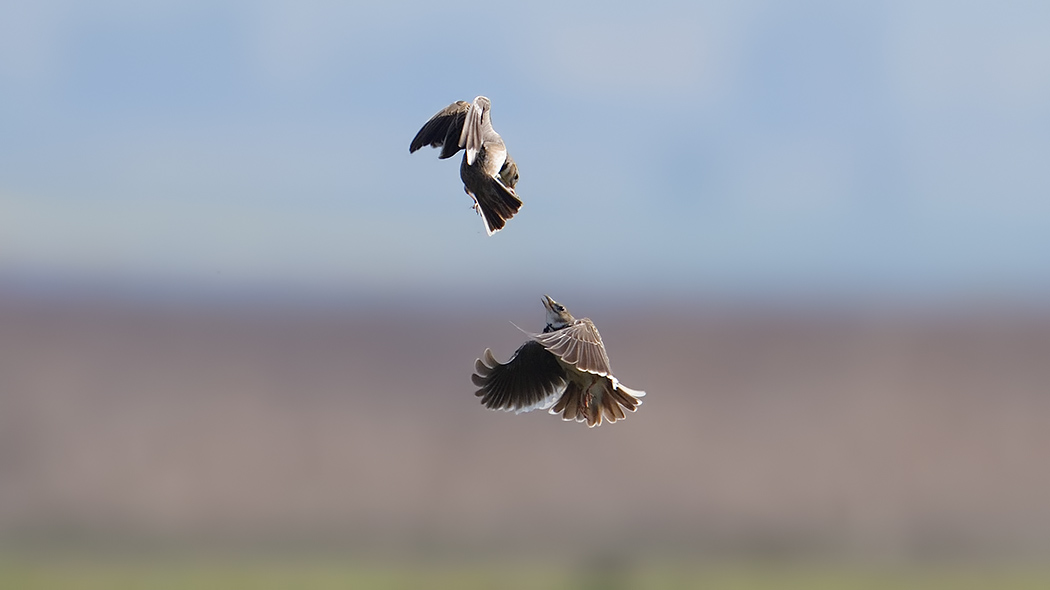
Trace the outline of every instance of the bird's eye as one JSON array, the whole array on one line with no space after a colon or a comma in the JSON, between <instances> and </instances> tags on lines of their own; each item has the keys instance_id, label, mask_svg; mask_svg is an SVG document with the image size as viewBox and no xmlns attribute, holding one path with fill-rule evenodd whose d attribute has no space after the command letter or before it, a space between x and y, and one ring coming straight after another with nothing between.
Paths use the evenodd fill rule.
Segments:
<instances>
[{"instance_id":1,"label":"bird's eye","mask_svg":"<svg viewBox=\"0 0 1050 590\"><path fill-rule=\"evenodd\" d=\"M555 311L560 312L564 311L564 307L560 305L554 305Z\"/></svg>"}]
</instances>

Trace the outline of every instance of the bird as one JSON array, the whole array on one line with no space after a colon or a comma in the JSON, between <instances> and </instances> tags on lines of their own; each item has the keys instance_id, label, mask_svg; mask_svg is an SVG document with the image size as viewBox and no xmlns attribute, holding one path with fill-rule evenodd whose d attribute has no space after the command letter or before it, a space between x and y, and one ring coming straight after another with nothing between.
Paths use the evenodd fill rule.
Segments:
<instances>
[{"instance_id":1,"label":"bird","mask_svg":"<svg viewBox=\"0 0 1050 590\"><path fill-rule=\"evenodd\" d=\"M600 334L590 318L577 319L563 306L548 295L543 295L547 323L541 334L529 334L530 339L520 346L507 363L498 362L488 347L476 361L472 382L478 389L475 394L486 408L520 413L540 409L547 410L567 421L585 422L589 427L596 427L606 421L611 423L625 418L625 411L635 411L646 392L625 387L611 372L608 357Z\"/></svg>"},{"instance_id":2,"label":"bird","mask_svg":"<svg viewBox=\"0 0 1050 590\"><path fill-rule=\"evenodd\" d=\"M519 177L517 165L507 152L504 142L491 125L491 102L486 96L478 96L471 102L457 101L440 111L424 124L410 144L409 151L413 153L426 145L442 149L438 159L448 159L464 148L465 152L460 169L465 192L474 199L474 208L482 217L486 231L489 236L505 227L506 221L514 216L522 206L522 202L516 194L515 189Z\"/></svg>"}]
</instances>

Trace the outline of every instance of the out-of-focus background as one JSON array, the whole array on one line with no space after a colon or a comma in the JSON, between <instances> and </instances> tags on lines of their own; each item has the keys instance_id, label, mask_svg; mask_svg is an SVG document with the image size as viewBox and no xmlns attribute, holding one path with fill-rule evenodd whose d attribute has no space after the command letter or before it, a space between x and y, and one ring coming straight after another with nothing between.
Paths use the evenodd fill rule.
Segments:
<instances>
[{"instance_id":1,"label":"out-of-focus background","mask_svg":"<svg viewBox=\"0 0 1050 590\"><path fill-rule=\"evenodd\" d=\"M712 570L754 571L749 564L826 564L849 569L957 563L1047 569L1050 531L1050 7L1034 3L879 2L534 3L453 6L419 2L113 2L5 3L0 20L0 567L10 579L60 586L53 564L66 563L71 580L122 578L119 564L233 556L255 563L324 562L306 578L334 583L413 570L460 587L510 579L591 587L685 585ZM600 326L618 378L650 395L626 422L593 430L546 415L490 413L477 403L469 378L473 361L487 346L506 359L524 338L514 327L541 328L545 292ZM406 150L412 135L439 108L480 94L492 98L494 123L520 167L523 210L489 239L458 179L458 161ZM228 581L255 574L232 567L215 575Z\"/></svg>"}]
</instances>

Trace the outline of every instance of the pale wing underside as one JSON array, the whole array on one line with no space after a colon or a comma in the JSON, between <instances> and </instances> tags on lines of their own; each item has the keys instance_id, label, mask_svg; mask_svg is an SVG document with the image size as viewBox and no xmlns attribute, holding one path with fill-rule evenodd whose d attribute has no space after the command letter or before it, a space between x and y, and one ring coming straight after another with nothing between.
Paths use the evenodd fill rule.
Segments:
<instances>
[{"instance_id":1,"label":"pale wing underside","mask_svg":"<svg viewBox=\"0 0 1050 590\"><path fill-rule=\"evenodd\" d=\"M609 360L599 333L591 320L587 318L583 318L576 321L568 327L550 332L531 335L535 340L565 363L575 365L579 370L603 376L611 375Z\"/></svg>"},{"instance_id":2,"label":"pale wing underside","mask_svg":"<svg viewBox=\"0 0 1050 590\"><path fill-rule=\"evenodd\" d=\"M476 361L472 381L479 388L476 394L487 408L521 413L537 409L549 409L568 384L565 373L555 357L537 342L529 341L520 347L506 364L499 363L487 348L482 357Z\"/></svg>"},{"instance_id":3,"label":"pale wing underside","mask_svg":"<svg viewBox=\"0 0 1050 590\"><path fill-rule=\"evenodd\" d=\"M458 143L460 147L466 149L466 163L472 166L479 150L483 147L484 141L484 110L477 100L470 107L466 113Z\"/></svg>"}]
</instances>

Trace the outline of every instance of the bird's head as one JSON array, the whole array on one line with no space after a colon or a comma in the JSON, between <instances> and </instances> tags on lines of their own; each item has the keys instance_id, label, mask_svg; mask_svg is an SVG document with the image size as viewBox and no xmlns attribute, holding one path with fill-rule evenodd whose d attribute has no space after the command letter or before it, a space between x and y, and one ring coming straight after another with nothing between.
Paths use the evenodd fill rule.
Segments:
<instances>
[{"instance_id":1,"label":"bird's head","mask_svg":"<svg viewBox=\"0 0 1050 590\"><path fill-rule=\"evenodd\" d=\"M565 307L554 300L548 295L544 295L543 304L546 310L547 328L550 330L557 330L565 327L571 324L575 321L573 316Z\"/></svg>"}]
</instances>

